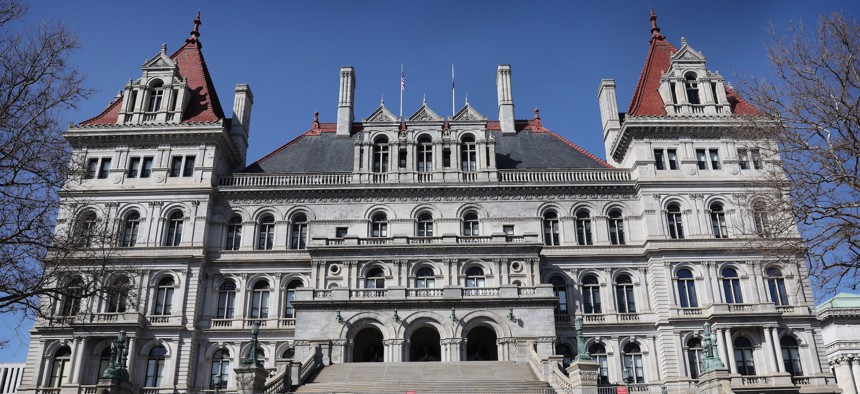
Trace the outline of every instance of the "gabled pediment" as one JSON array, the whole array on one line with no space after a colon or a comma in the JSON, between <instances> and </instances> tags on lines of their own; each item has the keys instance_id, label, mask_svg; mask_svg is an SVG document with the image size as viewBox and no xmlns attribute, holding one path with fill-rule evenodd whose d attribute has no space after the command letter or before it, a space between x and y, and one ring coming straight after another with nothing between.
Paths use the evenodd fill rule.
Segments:
<instances>
[{"instance_id":1,"label":"gabled pediment","mask_svg":"<svg viewBox=\"0 0 860 394\"><path fill-rule=\"evenodd\" d=\"M673 55L671 59L672 61L695 62L705 62L706 60L705 56L700 52L694 49L687 44L686 40L682 39L683 46Z\"/></svg>"},{"instance_id":2,"label":"gabled pediment","mask_svg":"<svg viewBox=\"0 0 860 394\"><path fill-rule=\"evenodd\" d=\"M421 107L412 115L409 117L409 121L423 121L427 122L430 121L442 121L443 119L428 107L426 101L425 101Z\"/></svg>"},{"instance_id":3,"label":"gabled pediment","mask_svg":"<svg viewBox=\"0 0 860 394\"><path fill-rule=\"evenodd\" d=\"M468 99L467 98L465 105L453 116L452 121L482 121L488 119L470 106Z\"/></svg>"},{"instance_id":4,"label":"gabled pediment","mask_svg":"<svg viewBox=\"0 0 860 394\"><path fill-rule=\"evenodd\" d=\"M170 58L166 53L166 45L162 45L161 51L153 57L149 59L144 63L142 67L144 70L159 69L171 69L177 66L176 65L175 61Z\"/></svg>"},{"instance_id":5,"label":"gabled pediment","mask_svg":"<svg viewBox=\"0 0 860 394\"><path fill-rule=\"evenodd\" d=\"M387 109L383 103L367 118L362 120L365 122L396 122L397 118L392 112Z\"/></svg>"}]
</instances>

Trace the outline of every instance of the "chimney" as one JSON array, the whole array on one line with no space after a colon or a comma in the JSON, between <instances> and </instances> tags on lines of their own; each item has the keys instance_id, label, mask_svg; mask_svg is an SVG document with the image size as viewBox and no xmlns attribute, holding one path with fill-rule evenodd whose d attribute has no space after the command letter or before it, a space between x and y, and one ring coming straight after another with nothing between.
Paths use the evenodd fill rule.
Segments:
<instances>
[{"instance_id":1,"label":"chimney","mask_svg":"<svg viewBox=\"0 0 860 394\"><path fill-rule=\"evenodd\" d=\"M498 117L501 127L502 133L515 133L514 120L514 106L511 87L511 69L510 65L499 65L497 71L497 79L498 107L499 113Z\"/></svg>"},{"instance_id":2,"label":"chimney","mask_svg":"<svg viewBox=\"0 0 860 394\"><path fill-rule=\"evenodd\" d=\"M354 118L354 94L356 81L353 67L347 66L342 66L340 72L339 99L337 117L337 130L335 134L349 136Z\"/></svg>"},{"instance_id":3,"label":"chimney","mask_svg":"<svg viewBox=\"0 0 860 394\"><path fill-rule=\"evenodd\" d=\"M253 102L253 94L248 84L237 84L235 88L234 95L233 115L231 123L230 138L239 151L243 164L245 159L248 146L248 141L251 113Z\"/></svg>"},{"instance_id":4,"label":"chimney","mask_svg":"<svg viewBox=\"0 0 860 394\"><path fill-rule=\"evenodd\" d=\"M606 156L610 160L612 160L612 146L620 130L620 121L615 90L616 85L614 79L602 79L598 93L598 98L600 110Z\"/></svg>"}]
</instances>

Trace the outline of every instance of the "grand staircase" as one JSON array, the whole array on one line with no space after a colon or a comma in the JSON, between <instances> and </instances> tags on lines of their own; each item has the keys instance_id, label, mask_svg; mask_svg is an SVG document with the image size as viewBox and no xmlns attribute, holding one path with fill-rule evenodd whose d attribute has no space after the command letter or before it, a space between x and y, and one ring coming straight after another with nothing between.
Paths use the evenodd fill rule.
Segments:
<instances>
[{"instance_id":1,"label":"grand staircase","mask_svg":"<svg viewBox=\"0 0 860 394\"><path fill-rule=\"evenodd\" d=\"M417 394L432 393L509 393L542 394L556 393L547 384L539 380L525 363L486 361L471 361L467 362L414 362L392 363L351 363L337 364L324 367L313 380L298 388L297 393L404 393L414 390Z\"/></svg>"}]
</instances>

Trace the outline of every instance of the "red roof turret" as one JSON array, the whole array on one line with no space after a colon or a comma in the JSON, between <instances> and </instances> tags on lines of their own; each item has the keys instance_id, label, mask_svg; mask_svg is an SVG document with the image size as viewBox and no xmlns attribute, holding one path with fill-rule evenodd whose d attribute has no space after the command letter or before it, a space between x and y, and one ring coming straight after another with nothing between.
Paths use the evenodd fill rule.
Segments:
<instances>
[{"instance_id":1,"label":"red roof turret","mask_svg":"<svg viewBox=\"0 0 860 394\"><path fill-rule=\"evenodd\" d=\"M633 95L628 111L628 115L643 116L657 116L666 115L663 101L658 92L661 82L661 74L669 69L671 57L678 50L664 38L666 37L660 34L660 29L657 25L657 18L652 7L650 16L651 24L651 34L649 50L643 70Z\"/></svg>"}]
</instances>

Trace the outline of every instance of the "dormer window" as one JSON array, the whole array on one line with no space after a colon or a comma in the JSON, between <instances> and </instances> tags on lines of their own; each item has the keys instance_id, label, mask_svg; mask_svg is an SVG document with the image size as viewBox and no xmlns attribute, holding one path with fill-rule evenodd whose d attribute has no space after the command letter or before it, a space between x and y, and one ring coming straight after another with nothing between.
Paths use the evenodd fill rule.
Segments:
<instances>
[{"instance_id":1,"label":"dormer window","mask_svg":"<svg viewBox=\"0 0 860 394\"><path fill-rule=\"evenodd\" d=\"M148 104L147 108L147 112L158 112L161 108L164 95L163 82L160 80L155 80L150 86L150 92Z\"/></svg>"},{"instance_id":2,"label":"dormer window","mask_svg":"<svg viewBox=\"0 0 860 394\"><path fill-rule=\"evenodd\" d=\"M697 79L696 73L689 72L684 75L685 83L685 88L688 101L690 104L697 105L701 104Z\"/></svg>"}]
</instances>

